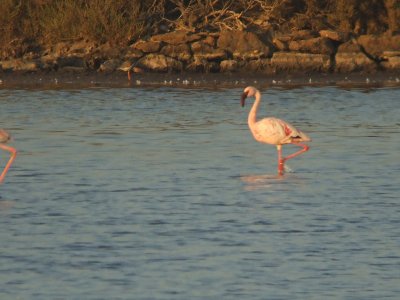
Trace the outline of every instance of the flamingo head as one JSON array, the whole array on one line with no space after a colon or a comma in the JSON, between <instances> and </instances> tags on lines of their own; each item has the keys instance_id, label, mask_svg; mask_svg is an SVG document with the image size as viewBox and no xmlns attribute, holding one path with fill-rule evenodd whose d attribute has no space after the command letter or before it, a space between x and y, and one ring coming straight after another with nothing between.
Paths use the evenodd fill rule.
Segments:
<instances>
[{"instance_id":1,"label":"flamingo head","mask_svg":"<svg viewBox=\"0 0 400 300\"><path fill-rule=\"evenodd\" d=\"M241 106L244 107L246 98L249 97L254 97L258 90L255 87L249 86L245 88L243 93L241 97Z\"/></svg>"}]
</instances>

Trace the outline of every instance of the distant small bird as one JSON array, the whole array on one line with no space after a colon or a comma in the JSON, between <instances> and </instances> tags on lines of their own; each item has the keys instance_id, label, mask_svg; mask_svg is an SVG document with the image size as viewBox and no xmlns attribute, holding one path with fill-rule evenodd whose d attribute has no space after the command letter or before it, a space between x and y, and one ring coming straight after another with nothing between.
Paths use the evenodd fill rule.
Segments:
<instances>
[{"instance_id":1,"label":"distant small bird","mask_svg":"<svg viewBox=\"0 0 400 300\"><path fill-rule=\"evenodd\" d=\"M0 184L4 179L5 175L7 174L8 170L15 159L17 152L15 148L5 145L10 139L11 138L9 134L5 131L2 129L0 129L0 149L2 149L11 153L11 156L8 162L5 167L0 176Z\"/></svg>"},{"instance_id":2,"label":"distant small bird","mask_svg":"<svg viewBox=\"0 0 400 300\"><path fill-rule=\"evenodd\" d=\"M136 65L138 65L138 61L132 64L128 62L123 63L118 69L122 71L127 72L128 80L130 81L132 76L131 75L132 72L136 73L140 73L144 71Z\"/></svg>"},{"instance_id":3,"label":"distant small bird","mask_svg":"<svg viewBox=\"0 0 400 300\"><path fill-rule=\"evenodd\" d=\"M245 106L245 101L247 97L254 97L255 101L248 115L248 124L253 136L258 142L276 145L278 153L278 174L283 176L284 170L284 162L309 150L309 146L299 142L307 142L311 141L311 138L301 131L297 129L292 125L287 122L277 118L271 117L262 119L257 122L257 113L261 98L261 93L255 87L250 86L245 88L241 98L241 106ZM282 144L293 144L302 148L302 149L286 157L282 156Z\"/></svg>"}]
</instances>

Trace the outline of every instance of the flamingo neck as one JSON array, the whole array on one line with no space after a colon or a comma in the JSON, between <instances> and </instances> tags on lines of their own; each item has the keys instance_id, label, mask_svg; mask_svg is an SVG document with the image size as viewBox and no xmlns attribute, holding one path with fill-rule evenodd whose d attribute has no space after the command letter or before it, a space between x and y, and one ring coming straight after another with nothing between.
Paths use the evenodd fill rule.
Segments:
<instances>
[{"instance_id":1,"label":"flamingo neck","mask_svg":"<svg viewBox=\"0 0 400 300\"><path fill-rule=\"evenodd\" d=\"M258 90L255 94L255 101L249 113L248 118L248 124L250 128L254 126L252 125L255 125L257 117L257 113L258 109L261 99L261 95L259 91Z\"/></svg>"}]
</instances>

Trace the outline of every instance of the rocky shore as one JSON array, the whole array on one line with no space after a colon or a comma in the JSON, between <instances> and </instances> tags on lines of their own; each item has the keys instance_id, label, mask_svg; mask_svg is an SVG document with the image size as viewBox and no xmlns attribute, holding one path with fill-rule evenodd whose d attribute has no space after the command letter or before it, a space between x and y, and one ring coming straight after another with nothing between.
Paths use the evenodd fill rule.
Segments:
<instances>
[{"instance_id":1,"label":"rocky shore","mask_svg":"<svg viewBox=\"0 0 400 300\"><path fill-rule=\"evenodd\" d=\"M253 32L233 30L212 33L200 32L177 31L154 35L146 39L141 39L126 47L114 46L108 43L99 45L84 39L61 42L46 48L36 47L28 42L19 45L12 56L4 58L0 61L0 74L8 78L13 74L86 74L90 73L101 74L113 74L117 77L125 72L137 73L135 78L143 78L144 74L206 74L217 73L226 76L230 74L277 76L297 74L307 78L309 74L363 74L388 73L395 83L400 75L400 34L364 35L355 36L348 33L329 30L314 31L310 30L301 30L285 34L270 34L258 35Z\"/></svg>"}]
</instances>

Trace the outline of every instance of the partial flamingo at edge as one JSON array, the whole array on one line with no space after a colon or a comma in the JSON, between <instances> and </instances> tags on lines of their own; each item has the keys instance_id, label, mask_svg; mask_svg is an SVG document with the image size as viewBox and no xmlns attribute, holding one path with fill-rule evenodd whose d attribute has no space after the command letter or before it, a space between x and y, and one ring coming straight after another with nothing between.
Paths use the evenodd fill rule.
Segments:
<instances>
[{"instance_id":1,"label":"partial flamingo at edge","mask_svg":"<svg viewBox=\"0 0 400 300\"><path fill-rule=\"evenodd\" d=\"M11 138L11 137L5 130L1 129L0 130L0 149L2 149L11 153L11 155L7 163L0 176L0 183L3 182L4 179L10 167L15 159L17 154L17 150L14 148L10 146L6 145L6 144Z\"/></svg>"}]
</instances>

